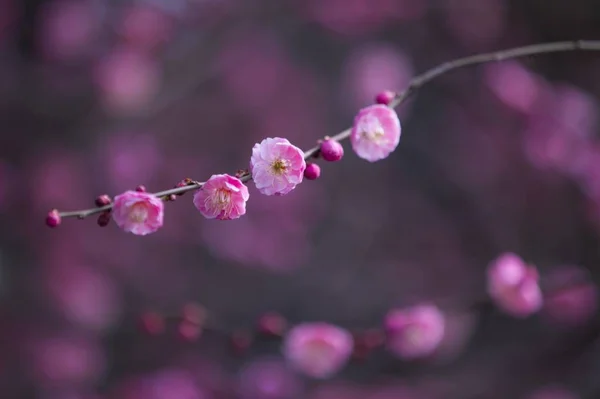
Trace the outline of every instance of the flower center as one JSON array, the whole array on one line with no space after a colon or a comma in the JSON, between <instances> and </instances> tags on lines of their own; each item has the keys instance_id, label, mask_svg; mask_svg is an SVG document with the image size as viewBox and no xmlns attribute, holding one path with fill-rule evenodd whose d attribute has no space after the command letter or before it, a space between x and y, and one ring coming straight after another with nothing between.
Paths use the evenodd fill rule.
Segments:
<instances>
[{"instance_id":1,"label":"flower center","mask_svg":"<svg viewBox=\"0 0 600 399\"><path fill-rule=\"evenodd\" d=\"M130 212L129 217L132 222L138 223L142 223L146 220L148 215L148 211L147 208L143 202L136 202L132 207Z\"/></svg>"},{"instance_id":2,"label":"flower center","mask_svg":"<svg viewBox=\"0 0 600 399\"><path fill-rule=\"evenodd\" d=\"M212 201L214 205L221 208L224 207L230 203L231 192L229 190L221 188L221 189L216 190L212 198Z\"/></svg>"},{"instance_id":3,"label":"flower center","mask_svg":"<svg viewBox=\"0 0 600 399\"><path fill-rule=\"evenodd\" d=\"M410 344L410 345L415 346L419 346L423 340L423 336L422 332L420 328L416 326L411 326L406 329L405 333L405 337Z\"/></svg>"},{"instance_id":4,"label":"flower center","mask_svg":"<svg viewBox=\"0 0 600 399\"><path fill-rule=\"evenodd\" d=\"M378 129L373 129L363 130L361 133L362 137L363 137L370 141L377 142L384 136L384 131L380 128L376 128Z\"/></svg>"},{"instance_id":5,"label":"flower center","mask_svg":"<svg viewBox=\"0 0 600 399\"><path fill-rule=\"evenodd\" d=\"M279 175L285 173L288 167L288 161L283 160L281 159L277 159L271 164L271 168L274 174Z\"/></svg>"}]
</instances>

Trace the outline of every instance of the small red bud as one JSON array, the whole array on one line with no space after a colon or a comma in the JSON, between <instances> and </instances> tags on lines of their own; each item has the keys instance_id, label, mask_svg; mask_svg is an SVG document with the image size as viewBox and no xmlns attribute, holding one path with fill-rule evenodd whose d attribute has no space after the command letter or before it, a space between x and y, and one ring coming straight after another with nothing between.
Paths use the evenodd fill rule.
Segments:
<instances>
[{"instance_id":1,"label":"small red bud","mask_svg":"<svg viewBox=\"0 0 600 399\"><path fill-rule=\"evenodd\" d=\"M320 173L321 171L320 166L314 163L307 163L304 173L304 177L309 180L314 180L320 177Z\"/></svg>"},{"instance_id":2,"label":"small red bud","mask_svg":"<svg viewBox=\"0 0 600 399\"><path fill-rule=\"evenodd\" d=\"M135 189L135 191L140 192L146 192L146 187L143 185L138 185Z\"/></svg>"},{"instance_id":3,"label":"small red bud","mask_svg":"<svg viewBox=\"0 0 600 399\"><path fill-rule=\"evenodd\" d=\"M100 227L104 227L108 225L111 219L111 215L110 211L108 211L101 213L98 217L97 222Z\"/></svg>"},{"instance_id":4,"label":"small red bud","mask_svg":"<svg viewBox=\"0 0 600 399\"><path fill-rule=\"evenodd\" d=\"M202 331L202 327L196 324L186 320L182 320L178 327L178 333L179 337L189 342L193 342L197 340L201 335Z\"/></svg>"},{"instance_id":5,"label":"small red bud","mask_svg":"<svg viewBox=\"0 0 600 399\"><path fill-rule=\"evenodd\" d=\"M236 354L240 355L244 353L250 346L252 342L252 337L247 331L243 330L239 330L232 333L231 342L232 348Z\"/></svg>"},{"instance_id":6,"label":"small red bud","mask_svg":"<svg viewBox=\"0 0 600 399\"><path fill-rule=\"evenodd\" d=\"M99 196L95 199L95 203L97 207L102 207L110 204L111 203L111 199L108 195L104 194Z\"/></svg>"},{"instance_id":7,"label":"small red bud","mask_svg":"<svg viewBox=\"0 0 600 399\"><path fill-rule=\"evenodd\" d=\"M59 210L53 209L48 214L46 218L46 225L52 228L57 227L61 222L61 217L58 211Z\"/></svg>"},{"instance_id":8,"label":"small red bud","mask_svg":"<svg viewBox=\"0 0 600 399\"><path fill-rule=\"evenodd\" d=\"M287 326L287 322L280 314L273 312L269 312L261 316L258 321L258 328L259 332L267 335L276 336L282 336Z\"/></svg>"},{"instance_id":9,"label":"small red bud","mask_svg":"<svg viewBox=\"0 0 600 399\"><path fill-rule=\"evenodd\" d=\"M182 318L186 321L190 323L198 325L202 325L206 319L208 313L205 307L199 304L193 303L188 303L182 307Z\"/></svg>"},{"instance_id":10,"label":"small red bud","mask_svg":"<svg viewBox=\"0 0 600 399\"><path fill-rule=\"evenodd\" d=\"M157 335L163 333L165 330L165 321L163 317L159 314L154 312L145 312L140 319L140 326L143 331L148 334L153 335Z\"/></svg>"},{"instance_id":11,"label":"small red bud","mask_svg":"<svg viewBox=\"0 0 600 399\"><path fill-rule=\"evenodd\" d=\"M342 146L339 142L332 139L325 139L320 145L320 151L322 158L328 161L333 162L341 160L344 154L344 150Z\"/></svg>"},{"instance_id":12,"label":"small red bud","mask_svg":"<svg viewBox=\"0 0 600 399\"><path fill-rule=\"evenodd\" d=\"M375 102L378 104L386 105L386 106L390 104L397 94L391 91L384 91L376 95Z\"/></svg>"}]
</instances>

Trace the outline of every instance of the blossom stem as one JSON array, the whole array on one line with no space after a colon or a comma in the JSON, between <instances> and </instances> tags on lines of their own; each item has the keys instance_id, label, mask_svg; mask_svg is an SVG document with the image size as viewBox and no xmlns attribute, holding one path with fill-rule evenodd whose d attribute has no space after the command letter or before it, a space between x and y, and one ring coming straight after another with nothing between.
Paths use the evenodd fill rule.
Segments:
<instances>
[{"instance_id":1,"label":"blossom stem","mask_svg":"<svg viewBox=\"0 0 600 399\"><path fill-rule=\"evenodd\" d=\"M459 68L540 54L575 51L600 51L600 40L578 40L576 41L565 41L537 44L469 56L446 62L432 68L421 74L414 77L403 91L397 92L388 107L396 108L407 100L412 94L425 85L440 76ZM112 204L104 206L75 211L59 212L60 218L75 217L82 219L88 216L108 211L112 208ZM161 191L153 194L164 199L173 194L180 194L201 188L205 182L194 182L193 184ZM350 137L351 127L331 137L334 141L342 141ZM318 145L303 152L306 159L317 155L320 147ZM252 177L248 172L239 177L242 182L248 182Z\"/></svg>"}]
</instances>

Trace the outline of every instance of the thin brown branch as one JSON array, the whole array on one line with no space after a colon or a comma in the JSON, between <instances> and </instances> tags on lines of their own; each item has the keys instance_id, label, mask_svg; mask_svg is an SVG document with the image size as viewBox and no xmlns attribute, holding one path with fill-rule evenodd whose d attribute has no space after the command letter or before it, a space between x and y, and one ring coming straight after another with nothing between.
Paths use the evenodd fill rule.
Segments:
<instances>
[{"instance_id":1,"label":"thin brown branch","mask_svg":"<svg viewBox=\"0 0 600 399\"><path fill-rule=\"evenodd\" d=\"M394 99L389 106L395 108L401 105L417 90L438 77L454 70L464 67L534 55L560 52L577 51L600 51L600 40L595 41L580 40L576 41L566 41L531 45L475 55L457 59L441 64L421 74L414 77L403 91L397 93ZM71 217L83 218L110 210L112 205L76 211L62 212L58 213L62 218ZM153 193L157 196L166 198L171 195L183 193L201 188L204 182L198 182L194 184ZM349 128L331 137L335 140L342 141L350 137L351 129ZM318 155L319 147L318 145L304 152L305 159ZM251 175L247 173L240 177L243 182L251 181Z\"/></svg>"}]
</instances>

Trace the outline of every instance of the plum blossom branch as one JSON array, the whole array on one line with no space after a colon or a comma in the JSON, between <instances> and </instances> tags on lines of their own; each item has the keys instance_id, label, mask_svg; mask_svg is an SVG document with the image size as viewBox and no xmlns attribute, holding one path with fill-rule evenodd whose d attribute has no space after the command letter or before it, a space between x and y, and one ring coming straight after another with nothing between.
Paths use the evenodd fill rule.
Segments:
<instances>
[{"instance_id":1,"label":"plum blossom branch","mask_svg":"<svg viewBox=\"0 0 600 399\"><path fill-rule=\"evenodd\" d=\"M539 44L474 55L449 61L432 68L421 74L414 77L402 92L386 92L378 96L377 102L392 109L396 108L406 101L414 92L438 77L459 68L486 63L540 54L573 51L600 51L600 40L580 40L576 41L565 41ZM60 219L74 217L82 219L95 214L106 214L113 209L114 204L110 202L90 209L71 211L62 211L54 210L49 213L47 224L53 227L60 223ZM206 182L195 181L190 179L184 179L177 187L154 193L153 195L165 201L173 200L176 196L202 188ZM321 156L327 160L339 160L343 154L343 148L328 146L327 152L331 159L327 159L324 153L323 141L319 140L319 145L302 152L305 160ZM361 155L353 141L353 147L360 157L372 162L386 157L395 147L399 138L399 124L398 122L395 144L375 154ZM352 137L354 129L349 128L331 137L326 137L327 144L335 144ZM252 173L246 170L238 172L236 176L243 184L252 179ZM370 133L369 140L378 140L378 134L384 135L386 129L378 125L373 128L374 132ZM309 180L311 176L318 177L319 171L312 168L310 174L304 174ZM362 114L358 114L355 127L358 119ZM371 115L364 115L366 119ZM389 140L388 136L383 138Z\"/></svg>"}]
</instances>

